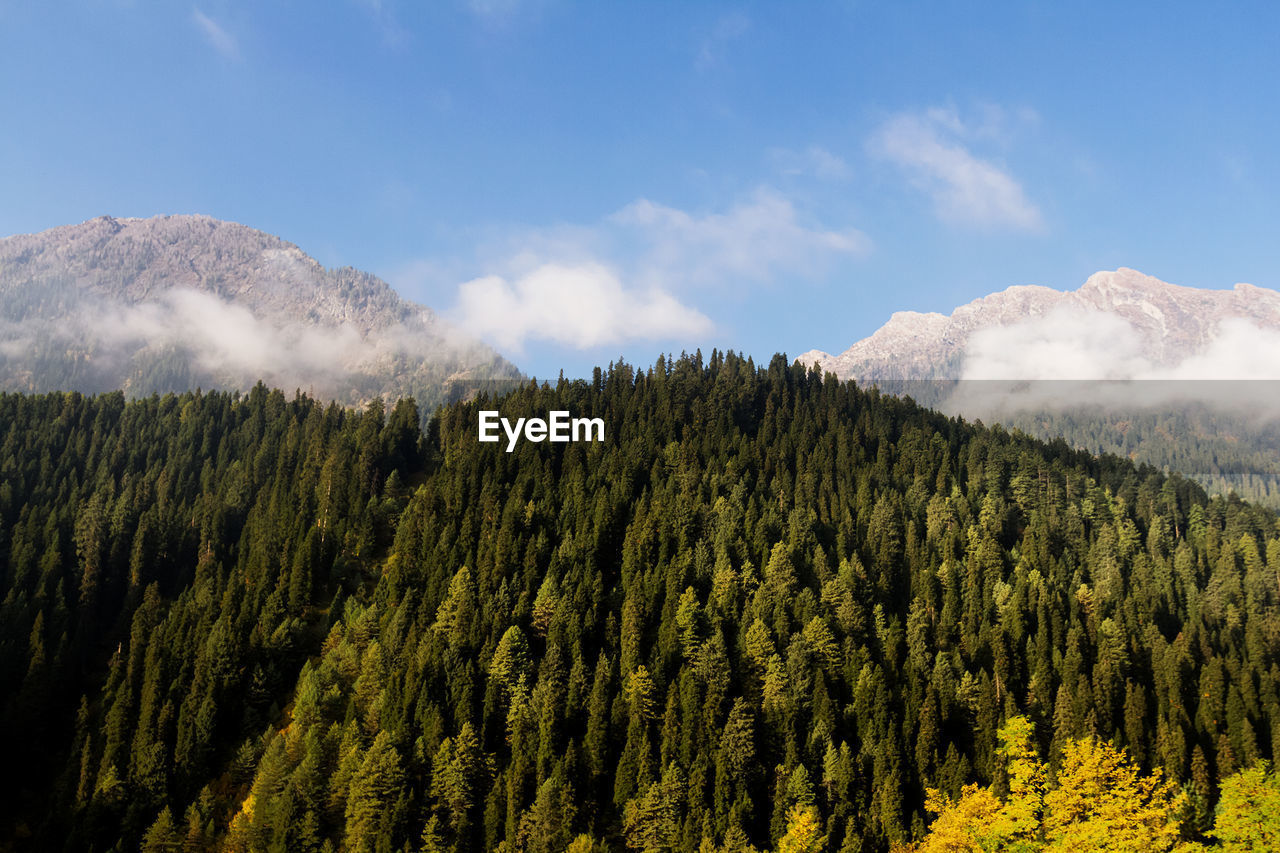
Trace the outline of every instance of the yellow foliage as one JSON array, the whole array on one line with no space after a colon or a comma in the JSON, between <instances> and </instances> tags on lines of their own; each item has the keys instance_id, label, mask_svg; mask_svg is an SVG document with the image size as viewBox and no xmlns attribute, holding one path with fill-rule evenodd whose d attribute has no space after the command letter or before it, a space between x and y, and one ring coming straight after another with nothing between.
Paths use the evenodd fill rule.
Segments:
<instances>
[{"instance_id":1,"label":"yellow foliage","mask_svg":"<svg viewBox=\"0 0 1280 853\"><path fill-rule=\"evenodd\" d=\"M1091 739L1069 741L1066 745L1057 787L1044 796L1044 837L1049 850L1167 851L1173 848L1179 834L1178 816L1183 795L1157 771L1151 775L1141 776L1122 751Z\"/></svg>"},{"instance_id":2,"label":"yellow foliage","mask_svg":"<svg viewBox=\"0 0 1280 853\"><path fill-rule=\"evenodd\" d=\"M228 827L228 834L224 849L232 853L240 853L249 849L249 832L253 821L256 799L254 794L250 793L242 803L240 810L233 816Z\"/></svg>"},{"instance_id":3,"label":"yellow foliage","mask_svg":"<svg viewBox=\"0 0 1280 853\"><path fill-rule=\"evenodd\" d=\"M253 821L256 801L255 795L251 791L242 804L239 816L243 816L244 820L251 822Z\"/></svg>"},{"instance_id":4,"label":"yellow foliage","mask_svg":"<svg viewBox=\"0 0 1280 853\"><path fill-rule=\"evenodd\" d=\"M1001 728L999 754L1005 759L1010 795L1002 801L991 789L966 785L959 800L952 801L933 790L928 791L926 809L937 815L928 834L915 849L919 853L949 853L963 851L1130 851L1134 853L1162 853L1173 849L1179 834L1179 815L1185 797L1159 774L1142 777L1120 749L1089 739L1068 742L1056 786L1048 789L1046 768L1035 751L1032 723L1018 716Z\"/></svg>"},{"instance_id":5,"label":"yellow foliage","mask_svg":"<svg viewBox=\"0 0 1280 853\"><path fill-rule=\"evenodd\" d=\"M964 786L960 800L951 801L935 789L928 789L925 809L937 815L930 832L917 848L918 853L960 853L964 851L982 851L990 848L987 844L987 831L1002 807L1000 800L993 795L990 790L972 784Z\"/></svg>"},{"instance_id":6,"label":"yellow foliage","mask_svg":"<svg viewBox=\"0 0 1280 853\"><path fill-rule=\"evenodd\" d=\"M592 837L586 834L580 834L572 841L566 849L564 853L599 853L602 849L599 843Z\"/></svg>"},{"instance_id":7,"label":"yellow foliage","mask_svg":"<svg viewBox=\"0 0 1280 853\"><path fill-rule=\"evenodd\" d=\"M788 830L779 843L776 853L817 853L826 846L826 838L822 833L822 828L817 810L811 806L793 806L788 815Z\"/></svg>"},{"instance_id":8,"label":"yellow foliage","mask_svg":"<svg viewBox=\"0 0 1280 853\"><path fill-rule=\"evenodd\" d=\"M987 832L988 843L984 849L1014 849L1021 843L1033 842L1038 838L1042 816L1046 783L1046 769L1036 751L1033 725L1026 717L1018 716L1010 719L998 732L999 755L1006 760L1009 785L1009 796L993 819Z\"/></svg>"}]
</instances>

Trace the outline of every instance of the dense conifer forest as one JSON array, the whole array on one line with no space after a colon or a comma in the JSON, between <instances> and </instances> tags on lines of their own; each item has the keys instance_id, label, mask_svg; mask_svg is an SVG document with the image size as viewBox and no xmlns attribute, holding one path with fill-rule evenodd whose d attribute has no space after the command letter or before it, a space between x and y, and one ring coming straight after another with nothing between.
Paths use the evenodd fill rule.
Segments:
<instances>
[{"instance_id":1,"label":"dense conifer forest","mask_svg":"<svg viewBox=\"0 0 1280 853\"><path fill-rule=\"evenodd\" d=\"M915 842L943 850L942 831L1018 810L1036 790L1035 817L1010 825L1049 839L1069 809L1069 782L1091 767L1124 776L1106 749L1128 757L1138 790L1160 809L1158 843L1227 838L1219 802L1271 782L1264 762L1280 752L1280 537L1275 514L1146 467L963 422L804 368L716 353L598 371L591 380L535 385L442 408L423 431L413 402L353 411L267 390L142 398L0 395L0 849L311 851L881 851ZM606 420L604 443L477 443L477 412L485 407L513 419L559 409Z\"/></svg>"},{"instance_id":2,"label":"dense conifer forest","mask_svg":"<svg viewBox=\"0 0 1280 853\"><path fill-rule=\"evenodd\" d=\"M1149 406L1135 411L1111 412L1102 409L1012 414L1001 422L1041 437L1063 437L1070 445L1102 453L1114 453L1168 471L1177 471L1202 484L1210 494L1229 494L1234 491L1246 500L1280 510L1280 422L1273 417L1220 409L1192 399L1158 412ZM1257 382L1251 404L1280 395L1280 383Z\"/></svg>"},{"instance_id":3,"label":"dense conifer forest","mask_svg":"<svg viewBox=\"0 0 1280 853\"><path fill-rule=\"evenodd\" d=\"M1024 382L997 380L876 380L880 390L911 398L927 406L1019 430L1047 441L1063 438L1070 446L1094 453L1117 455L1198 481L1210 495L1237 493L1241 498L1280 511L1280 421L1265 403L1280 397L1280 382L1265 380L1039 380Z\"/></svg>"}]
</instances>

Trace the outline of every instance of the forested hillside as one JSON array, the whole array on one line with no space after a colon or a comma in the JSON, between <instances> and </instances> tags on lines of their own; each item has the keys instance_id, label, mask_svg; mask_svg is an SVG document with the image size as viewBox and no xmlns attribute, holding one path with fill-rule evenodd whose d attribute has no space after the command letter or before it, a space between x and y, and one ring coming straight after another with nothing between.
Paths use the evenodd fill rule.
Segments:
<instances>
[{"instance_id":1,"label":"forested hillside","mask_svg":"<svg viewBox=\"0 0 1280 853\"><path fill-rule=\"evenodd\" d=\"M1280 423L1269 413L1259 418L1256 410L1260 402L1274 398L1280 383L1258 383L1248 407L1232 410L1192 400L1159 409L1144 407L1132 411L1108 412L1101 408L1013 413L1001 420L1010 426L1040 436L1062 436L1069 444L1098 452L1115 453L1162 470L1178 472L1202 484L1210 494L1229 494L1234 491L1244 499L1280 510Z\"/></svg>"},{"instance_id":2,"label":"forested hillside","mask_svg":"<svg viewBox=\"0 0 1280 853\"><path fill-rule=\"evenodd\" d=\"M1220 780L1280 752L1280 539L1274 514L1115 457L1099 458L997 429L982 429L775 359L766 368L717 352L636 370L623 364L582 380L444 407L421 436L413 405L354 413L267 391L144 399L0 396L0 724L12 770L4 775L2 844L29 849L543 851L879 850L925 836L931 804L962 798L966 783L1009 788L1000 730L1025 715L1028 749L1048 756L1049 773L1091 733L1124 749L1141 770L1161 769L1187 793L1183 835L1210 828ZM509 419L559 409L606 420L605 443L499 445L475 441L478 409L497 408Z\"/></svg>"},{"instance_id":3,"label":"forested hillside","mask_svg":"<svg viewBox=\"0 0 1280 853\"><path fill-rule=\"evenodd\" d=\"M7 771L0 775L0 810L6 818L0 845L25 839L34 849L107 849L119 837L127 850L165 804L210 795L203 787L236 761L256 760L234 752L243 738L277 722L301 665L329 629L330 602L377 572L371 557L388 541L399 506L396 468L418 469L418 411L406 400L386 419L379 403L361 415L259 388L242 397L222 394L155 397L126 403L120 393L90 399L74 393L40 396L0 395L0 551L3 556L3 599L0 605L0 745ZM217 788L222 797L235 791L231 781Z\"/></svg>"},{"instance_id":4,"label":"forested hillside","mask_svg":"<svg viewBox=\"0 0 1280 853\"><path fill-rule=\"evenodd\" d=\"M1243 500L1280 510L1280 420L1267 403L1280 397L1280 381L1058 381L1029 382L885 379L873 383L884 392L911 397L924 406L1021 431L1050 442L1060 437L1073 447L1099 454L1114 454L1195 480L1211 495L1237 493Z\"/></svg>"}]
</instances>

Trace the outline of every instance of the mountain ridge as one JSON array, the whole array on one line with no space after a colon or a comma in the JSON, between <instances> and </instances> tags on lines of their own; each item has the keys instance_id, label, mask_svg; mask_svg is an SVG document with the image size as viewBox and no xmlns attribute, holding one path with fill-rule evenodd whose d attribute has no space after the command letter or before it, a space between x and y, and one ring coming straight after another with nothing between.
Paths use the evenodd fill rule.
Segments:
<instances>
[{"instance_id":1,"label":"mountain ridge","mask_svg":"<svg viewBox=\"0 0 1280 853\"><path fill-rule=\"evenodd\" d=\"M1266 401L1280 397L1280 292L1241 283L1228 290L1206 290L1167 283L1127 267L1094 273L1074 292L1033 285L1017 285L958 306L951 314L896 312L883 326L839 355L810 350L796 360L912 398L928 406L1020 430L1046 440L1062 437L1072 446L1098 453L1113 453L1191 477L1215 494L1231 493L1275 507L1280 506L1280 417L1264 411ZM1231 378L1266 379L1267 383L1222 381Z\"/></svg>"},{"instance_id":2,"label":"mountain ridge","mask_svg":"<svg viewBox=\"0 0 1280 853\"><path fill-rule=\"evenodd\" d=\"M195 214L143 218L100 216L82 223L0 239L0 387L20 391L73 390L92 392L121 388L133 396L192 388L246 388L260 379L283 387L305 387L349 405L413 394L428 406L448 397L457 382L516 378L520 372L490 348L449 325L431 309L405 299L381 278L351 267L326 268L293 243L246 225Z\"/></svg>"},{"instance_id":3,"label":"mountain ridge","mask_svg":"<svg viewBox=\"0 0 1280 853\"><path fill-rule=\"evenodd\" d=\"M994 328L1004 328L1035 320L1051 320L1054 312L1090 319L1099 314L1109 315L1129 327L1154 366L1171 367L1212 343L1223 319L1243 319L1268 330L1280 330L1280 292L1242 283L1228 290L1210 290L1171 284L1127 267L1093 273L1077 291L1060 291L1039 285L1016 285L957 306L950 314L896 311L883 326L837 355L813 349L796 357L804 365L815 363L841 377L861 380L964 378L966 351L976 334ZM998 377L1030 379L1044 377L1024 376Z\"/></svg>"}]
</instances>

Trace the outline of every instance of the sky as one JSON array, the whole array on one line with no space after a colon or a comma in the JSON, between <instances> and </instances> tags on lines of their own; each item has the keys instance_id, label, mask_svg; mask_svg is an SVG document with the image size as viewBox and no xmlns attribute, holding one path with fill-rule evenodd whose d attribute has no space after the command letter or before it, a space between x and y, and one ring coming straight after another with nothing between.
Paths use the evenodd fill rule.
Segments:
<instances>
[{"instance_id":1,"label":"sky","mask_svg":"<svg viewBox=\"0 0 1280 853\"><path fill-rule=\"evenodd\" d=\"M29 233L102 215L208 214L280 235L327 265L363 268L488 341L529 374L581 376L620 357L644 366L666 351L734 349L767 361L775 352L842 351L902 310L942 311L1016 284L1076 289L1095 271L1128 266L1177 284L1224 289L1239 281L1280 289L1280 51L1280 4L972 2L647 3L496 0L257 2L128 0L36 3L0 0L0 234Z\"/></svg>"}]
</instances>

